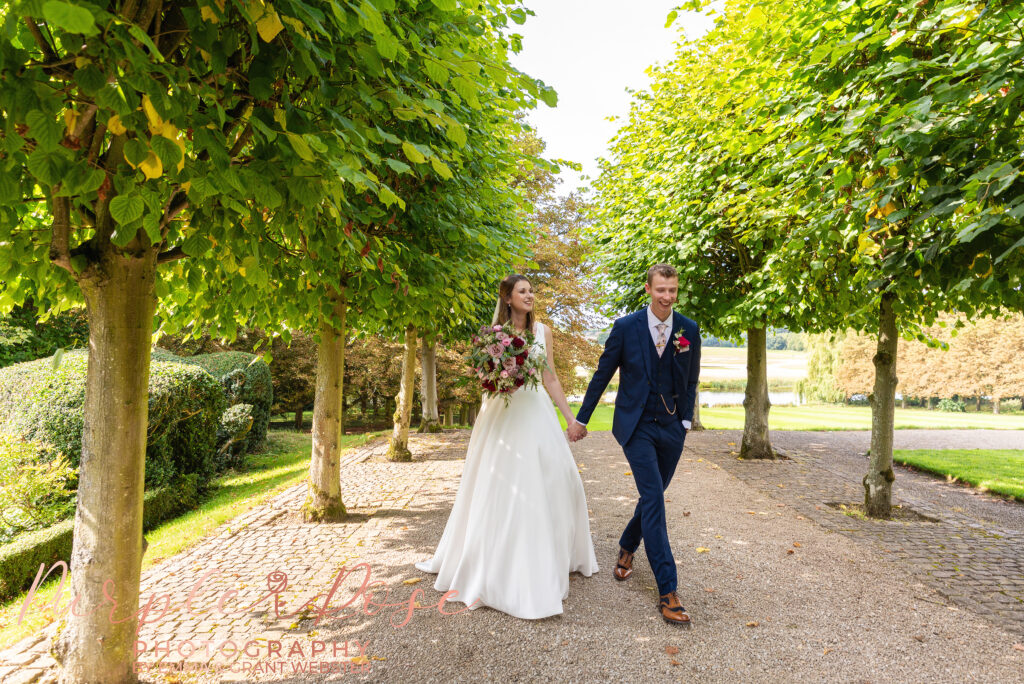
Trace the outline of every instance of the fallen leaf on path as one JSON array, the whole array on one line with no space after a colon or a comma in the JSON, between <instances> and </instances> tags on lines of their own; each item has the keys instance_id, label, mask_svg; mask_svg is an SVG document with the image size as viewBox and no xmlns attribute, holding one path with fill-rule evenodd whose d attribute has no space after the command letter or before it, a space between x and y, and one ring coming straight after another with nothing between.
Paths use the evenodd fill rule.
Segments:
<instances>
[{"instance_id":1,"label":"fallen leaf on path","mask_svg":"<svg viewBox=\"0 0 1024 684\"><path fill-rule=\"evenodd\" d=\"M714 593L716 589L712 588L705 588L705 591L709 593Z\"/></svg>"},{"instance_id":2,"label":"fallen leaf on path","mask_svg":"<svg viewBox=\"0 0 1024 684\"><path fill-rule=\"evenodd\" d=\"M1013 649L1016 650L1020 651L1024 651L1024 643L1016 643L1018 644L1014 644Z\"/></svg>"},{"instance_id":3,"label":"fallen leaf on path","mask_svg":"<svg viewBox=\"0 0 1024 684\"><path fill-rule=\"evenodd\" d=\"M683 513L684 517L688 516L692 513L689 511L684 511Z\"/></svg>"},{"instance_id":4,"label":"fallen leaf on path","mask_svg":"<svg viewBox=\"0 0 1024 684\"><path fill-rule=\"evenodd\" d=\"M746 623L747 628L748 627L757 627L759 626L759 622L755 621L751 621Z\"/></svg>"},{"instance_id":5,"label":"fallen leaf on path","mask_svg":"<svg viewBox=\"0 0 1024 684\"><path fill-rule=\"evenodd\" d=\"M715 538L718 539L723 539L723 536L721 535L715 535Z\"/></svg>"},{"instance_id":6,"label":"fallen leaf on path","mask_svg":"<svg viewBox=\"0 0 1024 684\"><path fill-rule=\"evenodd\" d=\"M674 659L670 659L670 664L674 666L677 666L682 664L682 663Z\"/></svg>"},{"instance_id":7,"label":"fallen leaf on path","mask_svg":"<svg viewBox=\"0 0 1024 684\"><path fill-rule=\"evenodd\" d=\"M353 664L360 665L369 664L369 658L362 656L356 656L349 660Z\"/></svg>"},{"instance_id":8,"label":"fallen leaf on path","mask_svg":"<svg viewBox=\"0 0 1024 684\"><path fill-rule=\"evenodd\" d=\"M728 446L736 446L736 443L734 442L730 442L729 441Z\"/></svg>"},{"instance_id":9,"label":"fallen leaf on path","mask_svg":"<svg viewBox=\"0 0 1024 684\"><path fill-rule=\"evenodd\" d=\"M792 549L788 549L787 552L787 554L794 554L794 550Z\"/></svg>"},{"instance_id":10,"label":"fallen leaf on path","mask_svg":"<svg viewBox=\"0 0 1024 684\"><path fill-rule=\"evenodd\" d=\"M827 655L828 653L832 652L832 649L828 648L825 648L823 652L823 655Z\"/></svg>"},{"instance_id":11,"label":"fallen leaf on path","mask_svg":"<svg viewBox=\"0 0 1024 684\"><path fill-rule=\"evenodd\" d=\"M567 640L563 640L560 644L564 646L569 645L569 641Z\"/></svg>"},{"instance_id":12,"label":"fallen leaf on path","mask_svg":"<svg viewBox=\"0 0 1024 684\"><path fill-rule=\"evenodd\" d=\"M802 546L799 542L795 542L794 541L793 546L798 548Z\"/></svg>"},{"instance_id":13,"label":"fallen leaf on path","mask_svg":"<svg viewBox=\"0 0 1024 684\"><path fill-rule=\"evenodd\" d=\"M624 475L628 476L632 475L632 472L630 471L626 471L625 470Z\"/></svg>"},{"instance_id":14,"label":"fallen leaf on path","mask_svg":"<svg viewBox=\"0 0 1024 684\"><path fill-rule=\"evenodd\" d=\"M410 585L415 584L423 580L421 579L423 578L412 578L403 581L403 584Z\"/></svg>"},{"instance_id":15,"label":"fallen leaf on path","mask_svg":"<svg viewBox=\"0 0 1024 684\"><path fill-rule=\"evenodd\" d=\"M672 646L666 646L665 649L666 654L673 655L680 653L678 647Z\"/></svg>"},{"instance_id":16,"label":"fallen leaf on path","mask_svg":"<svg viewBox=\"0 0 1024 684\"><path fill-rule=\"evenodd\" d=\"M696 547L696 552L699 553L706 553L710 551L711 550L705 547Z\"/></svg>"},{"instance_id":17,"label":"fallen leaf on path","mask_svg":"<svg viewBox=\"0 0 1024 684\"><path fill-rule=\"evenodd\" d=\"M913 639L914 639L920 642L924 642L924 637L920 635L913 635Z\"/></svg>"}]
</instances>

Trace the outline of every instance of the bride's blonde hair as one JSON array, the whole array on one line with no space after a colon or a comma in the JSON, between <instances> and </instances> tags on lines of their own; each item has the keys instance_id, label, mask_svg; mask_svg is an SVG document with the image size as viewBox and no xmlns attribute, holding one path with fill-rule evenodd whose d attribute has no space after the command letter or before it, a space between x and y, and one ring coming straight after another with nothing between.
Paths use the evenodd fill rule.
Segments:
<instances>
[{"instance_id":1,"label":"bride's blonde hair","mask_svg":"<svg viewBox=\"0 0 1024 684\"><path fill-rule=\"evenodd\" d=\"M511 306L510 302L511 296L517 284L522 281L531 282L526 276L518 274L513 274L506 277L499 285L499 290L500 304L497 319L498 325L503 325L509 321L511 317ZM532 331L535 324L534 313L531 311L527 313L526 322L526 330Z\"/></svg>"}]
</instances>

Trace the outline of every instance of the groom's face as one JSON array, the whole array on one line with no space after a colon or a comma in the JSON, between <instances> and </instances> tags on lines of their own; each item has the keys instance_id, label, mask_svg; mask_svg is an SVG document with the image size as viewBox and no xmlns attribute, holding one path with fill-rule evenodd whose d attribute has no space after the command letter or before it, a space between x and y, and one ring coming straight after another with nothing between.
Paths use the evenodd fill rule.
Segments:
<instances>
[{"instance_id":1,"label":"groom's face","mask_svg":"<svg viewBox=\"0 0 1024 684\"><path fill-rule=\"evenodd\" d=\"M678 277L671 277L667 278L657 273L652 276L651 282L645 285L646 292L650 295L652 308L655 314L662 318L666 316L671 309L673 305L677 300L678 290Z\"/></svg>"}]
</instances>

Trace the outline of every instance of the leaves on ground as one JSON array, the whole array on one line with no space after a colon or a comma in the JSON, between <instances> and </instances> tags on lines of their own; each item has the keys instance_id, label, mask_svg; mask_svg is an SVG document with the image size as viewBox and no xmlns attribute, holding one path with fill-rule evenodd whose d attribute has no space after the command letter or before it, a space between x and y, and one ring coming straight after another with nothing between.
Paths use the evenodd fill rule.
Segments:
<instances>
[{"instance_id":1,"label":"leaves on ground","mask_svg":"<svg viewBox=\"0 0 1024 684\"><path fill-rule=\"evenodd\" d=\"M665 653L671 655L675 655L679 653L679 648L674 646L666 646L665 649Z\"/></svg>"},{"instance_id":2,"label":"leaves on ground","mask_svg":"<svg viewBox=\"0 0 1024 684\"><path fill-rule=\"evenodd\" d=\"M710 549L705 547L696 547L696 552L699 553L706 553L710 551Z\"/></svg>"},{"instance_id":3,"label":"leaves on ground","mask_svg":"<svg viewBox=\"0 0 1024 684\"><path fill-rule=\"evenodd\" d=\"M746 626L749 627L753 628L754 627L758 627L760 623L757 621L750 621L746 623Z\"/></svg>"},{"instance_id":4,"label":"leaves on ground","mask_svg":"<svg viewBox=\"0 0 1024 684\"><path fill-rule=\"evenodd\" d=\"M421 579L423 578L416 577L418 578L414 578L408 579L403 581L403 584L410 585L415 584L423 580Z\"/></svg>"}]
</instances>

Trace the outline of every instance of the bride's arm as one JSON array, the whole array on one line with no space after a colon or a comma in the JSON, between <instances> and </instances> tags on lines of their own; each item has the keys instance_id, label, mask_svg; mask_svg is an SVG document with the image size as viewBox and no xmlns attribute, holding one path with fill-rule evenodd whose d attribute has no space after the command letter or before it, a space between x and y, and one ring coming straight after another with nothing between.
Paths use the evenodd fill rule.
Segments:
<instances>
[{"instance_id":1,"label":"bride's arm","mask_svg":"<svg viewBox=\"0 0 1024 684\"><path fill-rule=\"evenodd\" d=\"M547 359L549 368L544 370L542 376L544 387L563 415L568 426L575 423L575 418L569 406L557 375L554 371L555 365L551 329L543 323Z\"/></svg>"}]
</instances>

